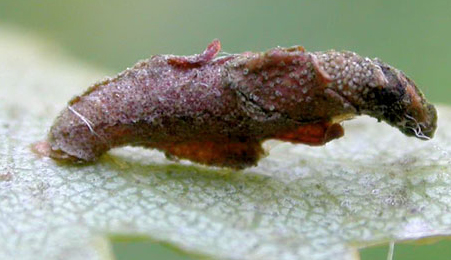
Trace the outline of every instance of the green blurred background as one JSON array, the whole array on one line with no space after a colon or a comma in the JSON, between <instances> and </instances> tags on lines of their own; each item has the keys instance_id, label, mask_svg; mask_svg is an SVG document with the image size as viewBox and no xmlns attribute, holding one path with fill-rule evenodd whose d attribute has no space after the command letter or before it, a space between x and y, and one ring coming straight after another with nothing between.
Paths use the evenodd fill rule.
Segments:
<instances>
[{"instance_id":1,"label":"green blurred background","mask_svg":"<svg viewBox=\"0 0 451 260\"><path fill-rule=\"evenodd\" d=\"M185 54L198 53L214 38L220 38L225 52L259 51L278 46L303 45L307 50L344 49L352 50L365 56L378 57L390 64L401 69L414 79L431 101L451 104L451 90L450 83L451 53L449 49L451 38L451 1L413 1L364 1L360 0L344 1L275 1L263 0L255 1L169 0L165 1L69 0L60 1L42 0L0 0L0 26L15 26L57 43L68 53L79 59L110 71L120 71L133 65L137 60L161 53ZM156 244L116 242L114 248L118 259L190 259ZM437 246L422 246L414 256L402 255L403 247L396 245L394 259L430 259L431 250L437 253ZM362 260L385 259L386 248L364 250ZM451 243L439 247L441 253L433 259L448 259L451 254Z\"/></svg>"}]
</instances>

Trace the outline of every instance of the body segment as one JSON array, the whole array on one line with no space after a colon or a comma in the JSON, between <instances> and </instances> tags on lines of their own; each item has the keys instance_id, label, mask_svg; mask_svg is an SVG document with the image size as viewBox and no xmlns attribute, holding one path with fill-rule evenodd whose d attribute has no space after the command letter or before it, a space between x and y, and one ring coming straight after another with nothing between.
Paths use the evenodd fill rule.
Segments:
<instances>
[{"instance_id":1,"label":"body segment","mask_svg":"<svg viewBox=\"0 0 451 260\"><path fill-rule=\"evenodd\" d=\"M414 84L399 71L376 60L365 59L353 53L332 51L311 53L305 51L302 47L276 48L263 53L244 53L215 58L220 49L219 41L213 41L202 54L190 56L157 55L139 63L115 77L96 84L83 94L72 99L51 127L48 140L48 155L55 159L77 161L94 161L111 148L126 145L133 145L159 149L171 157L184 158L207 165L242 168L254 165L264 153L260 143L269 138L312 145L321 145L344 134L339 122L362 113L384 120L408 134L417 133L431 137L436 127L435 109L429 105Z\"/></svg>"}]
</instances>

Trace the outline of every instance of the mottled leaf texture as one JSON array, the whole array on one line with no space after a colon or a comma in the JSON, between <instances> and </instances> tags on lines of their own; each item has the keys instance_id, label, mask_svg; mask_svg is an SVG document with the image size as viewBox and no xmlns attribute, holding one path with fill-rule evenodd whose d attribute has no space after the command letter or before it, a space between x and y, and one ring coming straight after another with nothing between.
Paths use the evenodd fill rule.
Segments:
<instances>
[{"instance_id":1,"label":"mottled leaf texture","mask_svg":"<svg viewBox=\"0 0 451 260\"><path fill-rule=\"evenodd\" d=\"M1 28L0 50L0 259L110 259L108 235L142 236L165 242L190 253L221 259L358 259L357 248L390 241L413 240L431 236L447 236L451 234L451 160L449 155L451 143L451 108L439 106L439 128L435 138L427 142L404 136L395 129L367 117L343 124L347 136L320 148L272 142L265 144L270 154L257 165L242 172L199 166L186 161L176 162L168 161L163 154L151 150L124 148L112 151L97 163L85 166L60 165L47 158L40 158L30 151L30 144L43 139L57 111L63 107L72 94L79 93L92 81L105 73L69 58L33 38L21 36Z\"/></svg>"}]
</instances>

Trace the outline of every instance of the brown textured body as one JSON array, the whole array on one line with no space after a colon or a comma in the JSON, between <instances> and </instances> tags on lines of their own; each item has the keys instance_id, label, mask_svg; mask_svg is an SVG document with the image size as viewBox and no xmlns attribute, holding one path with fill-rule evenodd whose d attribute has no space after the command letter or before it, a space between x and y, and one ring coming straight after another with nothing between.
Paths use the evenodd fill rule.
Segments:
<instances>
[{"instance_id":1,"label":"brown textured body","mask_svg":"<svg viewBox=\"0 0 451 260\"><path fill-rule=\"evenodd\" d=\"M353 115L364 113L380 118L401 129L401 125L386 116L391 105L371 96L385 91L380 89L388 88L391 79L375 61L365 63L361 56L338 57L342 64L356 62L362 65L368 75L360 78L352 71L351 80L342 85L345 74L329 70L331 61L326 58L334 56L306 52L300 47L273 49L265 53L246 53L214 58L220 49L219 41L213 41L203 54L188 56L158 55L139 63L115 77L96 84L82 95L74 98L56 120L49 133L49 156L56 159L78 161L94 161L111 148L126 145L143 146L161 150L170 156L189 159L203 164L239 168L253 166L264 153L260 143L268 138L312 145L321 145L343 135L343 128L337 123ZM397 113L402 118L406 113L424 126L422 130L432 134L435 127L435 113L425 100L414 84L408 92L408 86L400 86L388 93L403 91L391 103L396 103ZM353 85L360 87L347 96ZM401 108L399 103L403 98L405 105Z\"/></svg>"}]
</instances>

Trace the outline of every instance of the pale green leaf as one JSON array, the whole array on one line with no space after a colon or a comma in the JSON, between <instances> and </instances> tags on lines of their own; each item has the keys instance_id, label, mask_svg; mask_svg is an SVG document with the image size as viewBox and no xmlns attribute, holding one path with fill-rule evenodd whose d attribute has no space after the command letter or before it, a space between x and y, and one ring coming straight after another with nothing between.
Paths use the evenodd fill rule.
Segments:
<instances>
[{"instance_id":1,"label":"pale green leaf","mask_svg":"<svg viewBox=\"0 0 451 260\"><path fill-rule=\"evenodd\" d=\"M43 139L54 117L72 95L79 93L95 79L101 79L106 73L69 58L45 43L1 29L0 36L0 259L110 259L111 255L107 239L109 235L140 236L165 242L184 251L217 259L357 259L357 248L383 242L418 239L433 236L447 236L451 234L451 177L450 154L451 138L450 128L451 108L439 107L439 129L435 139L426 142L404 136L395 129L373 119L363 118L345 123L346 136L323 147L312 147L274 142L266 143L270 153L258 166L241 172L198 166L186 161L176 162L169 161L159 152L141 149L123 148L111 152L98 163L86 166L59 165L50 159L38 157L30 151L30 144Z\"/></svg>"}]
</instances>

